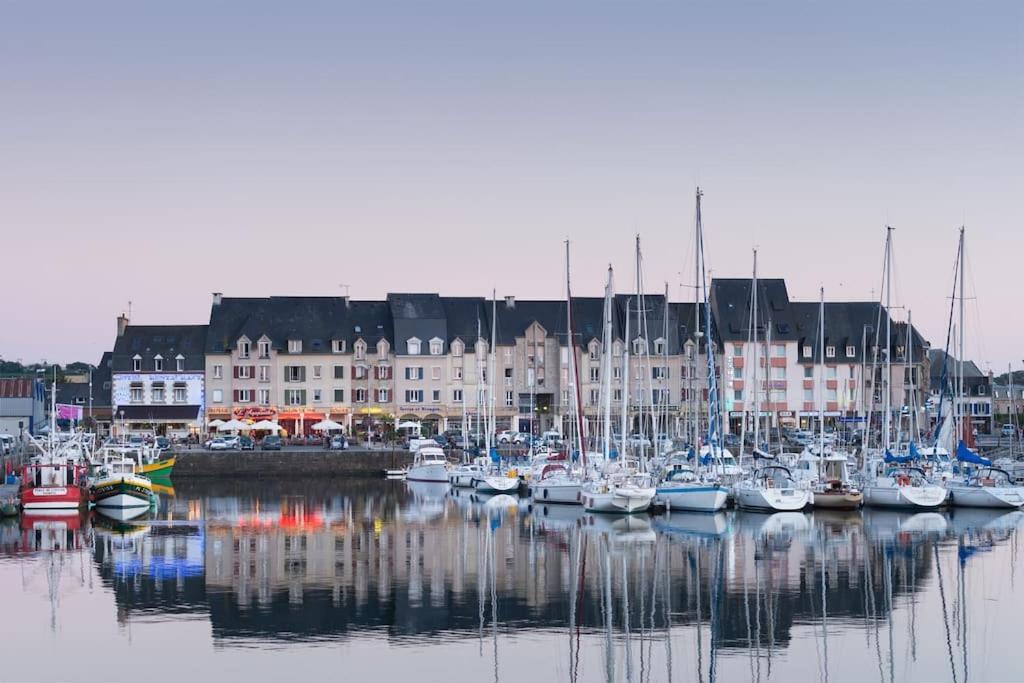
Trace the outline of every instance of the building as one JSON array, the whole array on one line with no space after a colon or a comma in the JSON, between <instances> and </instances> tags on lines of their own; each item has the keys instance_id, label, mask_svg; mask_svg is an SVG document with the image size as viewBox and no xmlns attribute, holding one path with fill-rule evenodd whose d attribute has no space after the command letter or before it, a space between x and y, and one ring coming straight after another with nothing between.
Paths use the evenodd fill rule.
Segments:
<instances>
[{"instance_id":1,"label":"building","mask_svg":"<svg viewBox=\"0 0 1024 683\"><path fill-rule=\"evenodd\" d=\"M58 404L73 405L82 408L83 418L87 424L91 420L95 425L95 432L101 436L109 435L112 427L112 352L105 352L94 370L81 378L58 385L56 400Z\"/></svg>"},{"instance_id":2,"label":"building","mask_svg":"<svg viewBox=\"0 0 1024 683\"><path fill-rule=\"evenodd\" d=\"M124 315L118 319L118 333L111 356L111 407L114 433L143 433L181 437L198 432L203 428L205 413L205 350L207 325L131 325Z\"/></svg>"},{"instance_id":3,"label":"building","mask_svg":"<svg viewBox=\"0 0 1024 683\"><path fill-rule=\"evenodd\" d=\"M27 434L37 435L46 424L45 391L43 379L28 377L19 377L17 378L0 378L0 433L7 434L22 438Z\"/></svg>"},{"instance_id":4,"label":"building","mask_svg":"<svg viewBox=\"0 0 1024 683\"><path fill-rule=\"evenodd\" d=\"M1021 425L1021 414L1024 409L1024 385L1014 383L1012 388L1007 384L992 383L993 415L1008 422L1011 414L1015 413L1017 417L1017 426Z\"/></svg>"},{"instance_id":5,"label":"building","mask_svg":"<svg viewBox=\"0 0 1024 683\"><path fill-rule=\"evenodd\" d=\"M940 349L933 349L928 352L931 390L928 408L929 417L934 420L937 416L944 387L946 397L957 397L958 413L970 417L971 426L980 433L991 433L994 427L993 396L993 383L991 374L983 373L973 361L964 360L963 365L963 400L959 400L959 391L957 384L960 363L956 358Z\"/></svg>"}]
</instances>

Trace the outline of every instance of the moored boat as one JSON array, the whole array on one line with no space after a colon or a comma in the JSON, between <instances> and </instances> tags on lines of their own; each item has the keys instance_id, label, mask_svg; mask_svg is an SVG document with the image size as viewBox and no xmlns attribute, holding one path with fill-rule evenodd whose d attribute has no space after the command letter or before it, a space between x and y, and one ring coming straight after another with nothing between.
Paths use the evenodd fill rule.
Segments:
<instances>
[{"instance_id":1,"label":"moored boat","mask_svg":"<svg viewBox=\"0 0 1024 683\"><path fill-rule=\"evenodd\" d=\"M728 489L712 479L702 478L689 464L673 463L668 466L662 480L656 488L656 502L671 510L684 510L702 512L715 512L721 510L726 506L728 498Z\"/></svg>"},{"instance_id":2,"label":"moored boat","mask_svg":"<svg viewBox=\"0 0 1024 683\"><path fill-rule=\"evenodd\" d=\"M442 448L435 446L423 446L416 451L413 463L408 469L406 476L407 481L437 482L448 483L448 461Z\"/></svg>"},{"instance_id":3,"label":"moored boat","mask_svg":"<svg viewBox=\"0 0 1024 683\"><path fill-rule=\"evenodd\" d=\"M1024 487L1012 484L1009 473L1002 469L994 467L984 467L979 469L965 481L960 483L952 483L947 486L953 506L958 507L1015 509L1024 506Z\"/></svg>"},{"instance_id":4,"label":"moored boat","mask_svg":"<svg viewBox=\"0 0 1024 683\"><path fill-rule=\"evenodd\" d=\"M767 465L755 471L750 478L737 483L734 489L736 503L740 508L756 511L779 512L793 512L803 510L810 502L811 497L809 489L796 486L789 469L780 465Z\"/></svg>"},{"instance_id":5,"label":"moored boat","mask_svg":"<svg viewBox=\"0 0 1024 683\"><path fill-rule=\"evenodd\" d=\"M864 500L866 506L917 510L934 510L946 504L948 495L947 489L932 483L920 467L906 465L889 467L884 473L879 473L871 483L864 487Z\"/></svg>"},{"instance_id":6,"label":"moored boat","mask_svg":"<svg viewBox=\"0 0 1024 683\"><path fill-rule=\"evenodd\" d=\"M114 458L109 460L102 465L91 487L91 498L94 505L101 510L114 509L123 510L132 509L147 510L151 505L154 498L151 480L135 472L136 463L127 458L119 459Z\"/></svg>"}]
</instances>

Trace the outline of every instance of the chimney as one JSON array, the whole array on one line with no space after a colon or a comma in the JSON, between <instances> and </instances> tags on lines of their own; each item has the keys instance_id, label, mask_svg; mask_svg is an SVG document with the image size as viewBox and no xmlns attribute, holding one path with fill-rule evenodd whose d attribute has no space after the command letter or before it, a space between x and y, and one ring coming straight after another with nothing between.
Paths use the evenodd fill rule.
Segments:
<instances>
[{"instance_id":1,"label":"chimney","mask_svg":"<svg viewBox=\"0 0 1024 683\"><path fill-rule=\"evenodd\" d=\"M126 329L129 323L129 319L126 315L122 314L117 317L117 337L123 337Z\"/></svg>"},{"instance_id":2,"label":"chimney","mask_svg":"<svg viewBox=\"0 0 1024 683\"><path fill-rule=\"evenodd\" d=\"M505 299L506 309L515 309L515 296L506 296Z\"/></svg>"},{"instance_id":3,"label":"chimney","mask_svg":"<svg viewBox=\"0 0 1024 683\"><path fill-rule=\"evenodd\" d=\"M346 309L350 309L350 296L346 295L342 297L342 300Z\"/></svg>"},{"instance_id":4,"label":"chimney","mask_svg":"<svg viewBox=\"0 0 1024 683\"><path fill-rule=\"evenodd\" d=\"M213 298L212 302L213 306L218 306L222 303L223 294L220 292L213 292Z\"/></svg>"}]
</instances>

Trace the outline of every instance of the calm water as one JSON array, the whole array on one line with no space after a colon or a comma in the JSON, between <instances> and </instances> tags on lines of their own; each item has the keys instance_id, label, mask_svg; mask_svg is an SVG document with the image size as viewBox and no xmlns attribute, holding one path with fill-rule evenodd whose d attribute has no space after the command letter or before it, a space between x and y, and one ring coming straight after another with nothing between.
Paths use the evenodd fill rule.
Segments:
<instances>
[{"instance_id":1,"label":"calm water","mask_svg":"<svg viewBox=\"0 0 1024 683\"><path fill-rule=\"evenodd\" d=\"M1024 591L1015 572L1022 513L893 514L681 514L623 519L584 515L579 508L533 506L504 496L484 502L430 485L375 481L334 484L299 482L179 485L150 520L121 525L93 517L71 523L12 519L0 525L0 641L4 644L0 680L69 681L102 674L104 681L281 680L297 675L359 681L808 681L1015 681L1023 676L1018 650Z\"/></svg>"}]
</instances>

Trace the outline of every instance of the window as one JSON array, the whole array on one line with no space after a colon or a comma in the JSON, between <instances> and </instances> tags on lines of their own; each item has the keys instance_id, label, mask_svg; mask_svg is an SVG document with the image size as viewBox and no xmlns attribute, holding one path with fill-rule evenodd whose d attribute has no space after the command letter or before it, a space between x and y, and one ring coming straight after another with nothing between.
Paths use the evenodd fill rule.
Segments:
<instances>
[{"instance_id":1,"label":"window","mask_svg":"<svg viewBox=\"0 0 1024 683\"><path fill-rule=\"evenodd\" d=\"M655 354L658 355L663 355L667 349L665 341L661 339L657 339L659 340L655 340L654 346Z\"/></svg>"},{"instance_id":2,"label":"window","mask_svg":"<svg viewBox=\"0 0 1024 683\"><path fill-rule=\"evenodd\" d=\"M621 402L622 398L622 389L614 389L613 392L613 400L617 402Z\"/></svg>"},{"instance_id":3,"label":"window","mask_svg":"<svg viewBox=\"0 0 1024 683\"><path fill-rule=\"evenodd\" d=\"M270 382L270 365L260 365L259 368L259 382Z\"/></svg>"},{"instance_id":4,"label":"window","mask_svg":"<svg viewBox=\"0 0 1024 683\"><path fill-rule=\"evenodd\" d=\"M510 347L504 347L504 356L506 363L510 363L512 361L513 353L513 349Z\"/></svg>"},{"instance_id":5,"label":"window","mask_svg":"<svg viewBox=\"0 0 1024 683\"><path fill-rule=\"evenodd\" d=\"M508 386L512 385L513 371L512 367L508 367L504 369L504 385Z\"/></svg>"},{"instance_id":6,"label":"window","mask_svg":"<svg viewBox=\"0 0 1024 683\"><path fill-rule=\"evenodd\" d=\"M743 390L741 389L735 389L733 392L733 397L735 401L742 401L743 399Z\"/></svg>"},{"instance_id":7,"label":"window","mask_svg":"<svg viewBox=\"0 0 1024 683\"><path fill-rule=\"evenodd\" d=\"M802 349L802 355L805 357L812 357L813 353L813 348L809 345L804 345Z\"/></svg>"},{"instance_id":8,"label":"window","mask_svg":"<svg viewBox=\"0 0 1024 683\"><path fill-rule=\"evenodd\" d=\"M441 400L441 391L438 389L434 389L432 392L432 403L439 403Z\"/></svg>"},{"instance_id":9,"label":"window","mask_svg":"<svg viewBox=\"0 0 1024 683\"><path fill-rule=\"evenodd\" d=\"M451 348L451 354L454 356L461 357L464 352L464 345L461 340L457 340L452 343Z\"/></svg>"},{"instance_id":10,"label":"window","mask_svg":"<svg viewBox=\"0 0 1024 683\"><path fill-rule=\"evenodd\" d=\"M322 379L322 366L316 364L313 368L313 379Z\"/></svg>"},{"instance_id":11,"label":"window","mask_svg":"<svg viewBox=\"0 0 1024 683\"><path fill-rule=\"evenodd\" d=\"M463 389L454 389L452 392L452 399L453 403L462 403L463 399Z\"/></svg>"},{"instance_id":12,"label":"window","mask_svg":"<svg viewBox=\"0 0 1024 683\"><path fill-rule=\"evenodd\" d=\"M814 400L814 390L806 387L803 391L804 395L804 401L810 402Z\"/></svg>"},{"instance_id":13,"label":"window","mask_svg":"<svg viewBox=\"0 0 1024 683\"><path fill-rule=\"evenodd\" d=\"M333 394L333 401L336 403L344 403L344 389L334 389Z\"/></svg>"},{"instance_id":14,"label":"window","mask_svg":"<svg viewBox=\"0 0 1024 683\"><path fill-rule=\"evenodd\" d=\"M739 380L743 379L743 372L742 368L736 367L732 367L732 379Z\"/></svg>"},{"instance_id":15,"label":"window","mask_svg":"<svg viewBox=\"0 0 1024 683\"><path fill-rule=\"evenodd\" d=\"M744 350L742 345L738 344L733 344L733 356L738 358L743 356Z\"/></svg>"},{"instance_id":16,"label":"window","mask_svg":"<svg viewBox=\"0 0 1024 683\"><path fill-rule=\"evenodd\" d=\"M597 367L590 367L590 382L596 382L600 381L600 369Z\"/></svg>"},{"instance_id":17,"label":"window","mask_svg":"<svg viewBox=\"0 0 1024 683\"><path fill-rule=\"evenodd\" d=\"M652 389L652 405L661 406L670 405L670 390L666 389Z\"/></svg>"},{"instance_id":18,"label":"window","mask_svg":"<svg viewBox=\"0 0 1024 683\"><path fill-rule=\"evenodd\" d=\"M392 369L390 365L384 364L379 364L375 369L375 378L378 379L385 380L392 379Z\"/></svg>"},{"instance_id":19,"label":"window","mask_svg":"<svg viewBox=\"0 0 1024 683\"><path fill-rule=\"evenodd\" d=\"M249 389L240 389L234 391L234 401L237 403L248 403L252 402L252 391Z\"/></svg>"},{"instance_id":20,"label":"window","mask_svg":"<svg viewBox=\"0 0 1024 683\"><path fill-rule=\"evenodd\" d=\"M826 397L827 401L832 402L837 401L837 389L828 389L826 393Z\"/></svg>"},{"instance_id":21,"label":"window","mask_svg":"<svg viewBox=\"0 0 1024 683\"><path fill-rule=\"evenodd\" d=\"M514 404L514 393L511 391L505 391L505 407L512 407Z\"/></svg>"},{"instance_id":22,"label":"window","mask_svg":"<svg viewBox=\"0 0 1024 683\"><path fill-rule=\"evenodd\" d=\"M366 389L362 388L358 388L354 390L354 402L359 403L365 403L367 399L367 393Z\"/></svg>"},{"instance_id":23,"label":"window","mask_svg":"<svg viewBox=\"0 0 1024 683\"><path fill-rule=\"evenodd\" d=\"M633 351L634 355L642 355L646 353L647 349L647 344L645 339L639 337L633 340Z\"/></svg>"},{"instance_id":24,"label":"window","mask_svg":"<svg viewBox=\"0 0 1024 683\"><path fill-rule=\"evenodd\" d=\"M333 365L333 375L334 379L344 379L344 365Z\"/></svg>"},{"instance_id":25,"label":"window","mask_svg":"<svg viewBox=\"0 0 1024 683\"><path fill-rule=\"evenodd\" d=\"M284 397L286 405L297 406L306 404L306 390L290 389L284 391Z\"/></svg>"},{"instance_id":26,"label":"window","mask_svg":"<svg viewBox=\"0 0 1024 683\"><path fill-rule=\"evenodd\" d=\"M775 403L780 403L785 402L786 398L785 391L779 390L771 390L769 394L771 401Z\"/></svg>"},{"instance_id":27,"label":"window","mask_svg":"<svg viewBox=\"0 0 1024 683\"><path fill-rule=\"evenodd\" d=\"M367 378L367 367L362 365L357 365L353 367L353 378L359 380L363 380Z\"/></svg>"},{"instance_id":28,"label":"window","mask_svg":"<svg viewBox=\"0 0 1024 683\"><path fill-rule=\"evenodd\" d=\"M213 379L223 379L223 366L219 364L213 365Z\"/></svg>"},{"instance_id":29,"label":"window","mask_svg":"<svg viewBox=\"0 0 1024 683\"><path fill-rule=\"evenodd\" d=\"M770 379L775 380L785 380L786 374L785 376L786 371L785 368L776 367L772 367L770 370Z\"/></svg>"},{"instance_id":30,"label":"window","mask_svg":"<svg viewBox=\"0 0 1024 683\"><path fill-rule=\"evenodd\" d=\"M406 367L405 370L405 380L421 380L423 377L423 368L419 367Z\"/></svg>"},{"instance_id":31,"label":"window","mask_svg":"<svg viewBox=\"0 0 1024 683\"><path fill-rule=\"evenodd\" d=\"M978 396L982 396L986 394L986 387L983 385L979 385L978 388Z\"/></svg>"},{"instance_id":32,"label":"window","mask_svg":"<svg viewBox=\"0 0 1024 683\"><path fill-rule=\"evenodd\" d=\"M622 368L619 366L615 366L612 368L613 374L613 380L621 380L622 372Z\"/></svg>"},{"instance_id":33,"label":"window","mask_svg":"<svg viewBox=\"0 0 1024 683\"><path fill-rule=\"evenodd\" d=\"M452 366L452 380L463 380L463 368L460 366Z\"/></svg>"},{"instance_id":34,"label":"window","mask_svg":"<svg viewBox=\"0 0 1024 683\"><path fill-rule=\"evenodd\" d=\"M432 380L441 380L441 366L432 366L431 371L432 369Z\"/></svg>"},{"instance_id":35,"label":"window","mask_svg":"<svg viewBox=\"0 0 1024 683\"><path fill-rule=\"evenodd\" d=\"M590 360L599 360L600 356L600 351L599 346L596 342L592 342L589 347L589 356Z\"/></svg>"},{"instance_id":36,"label":"window","mask_svg":"<svg viewBox=\"0 0 1024 683\"><path fill-rule=\"evenodd\" d=\"M238 343L238 357L241 359L248 359L250 356L250 342L247 340L240 340Z\"/></svg>"},{"instance_id":37,"label":"window","mask_svg":"<svg viewBox=\"0 0 1024 683\"><path fill-rule=\"evenodd\" d=\"M354 358L357 360L362 360L365 358L366 348L366 344L362 340L358 340L354 346Z\"/></svg>"},{"instance_id":38,"label":"window","mask_svg":"<svg viewBox=\"0 0 1024 683\"><path fill-rule=\"evenodd\" d=\"M154 359L154 372L162 372L164 367L163 364L163 358L158 354Z\"/></svg>"},{"instance_id":39,"label":"window","mask_svg":"<svg viewBox=\"0 0 1024 683\"><path fill-rule=\"evenodd\" d=\"M598 405L599 401L600 392L596 389L591 389L589 392L589 398L588 405Z\"/></svg>"},{"instance_id":40,"label":"window","mask_svg":"<svg viewBox=\"0 0 1024 683\"><path fill-rule=\"evenodd\" d=\"M423 403L423 390L415 389L417 390L406 390L405 395L405 399L406 403Z\"/></svg>"},{"instance_id":41,"label":"window","mask_svg":"<svg viewBox=\"0 0 1024 683\"><path fill-rule=\"evenodd\" d=\"M686 358L691 359L694 357L694 347L692 343L688 343L685 350L685 354Z\"/></svg>"},{"instance_id":42,"label":"window","mask_svg":"<svg viewBox=\"0 0 1024 683\"><path fill-rule=\"evenodd\" d=\"M212 401L215 403L223 403L223 389L214 389L212 392Z\"/></svg>"},{"instance_id":43,"label":"window","mask_svg":"<svg viewBox=\"0 0 1024 683\"><path fill-rule=\"evenodd\" d=\"M772 348L772 352L774 357L780 358L784 358L786 356L785 345L783 344L775 344Z\"/></svg>"},{"instance_id":44,"label":"window","mask_svg":"<svg viewBox=\"0 0 1024 683\"><path fill-rule=\"evenodd\" d=\"M833 380L837 379L837 368L834 366L828 366L826 369L826 379Z\"/></svg>"},{"instance_id":45,"label":"window","mask_svg":"<svg viewBox=\"0 0 1024 683\"><path fill-rule=\"evenodd\" d=\"M562 390L561 395L561 403L564 404L568 404L569 394L568 390Z\"/></svg>"},{"instance_id":46,"label":"window","mask_svg":"<svg viewBox=\"0 0 1024 683\"><path fill-rule=\"evenodd\" d=\"M430 342L430 354L435 356L442 355L443 351L443 341L439 339L432 339Z\"/></svg>"},{"instance_id":47,"label":"window","mask_svg":"<svg viewBox=\"0 0 1024 683\"><path fill-rule=\"evenodd\" d=\"M173 399L175 403L187 403L187 386L183 383L175 383L173 390L174 394Z\"/></svg>"},{"instance_id":48,"label":"window","mask_svg":"<svg viewBox=\"0 0 1024 683\"><path fill-rule=\"evenodd\" d=\"M137 372L141 371L142 367L142 358L138 355L133 356L133 371Z\"/></svg>"},{"instance_id":49,"label":"window","mask_svg":"<svg viewBox=\"0 0 1024 683\"><path fill-rule=\"evenodd\" d=\"M688 376L688 371L687 367L684 363L680 368L680 378L684 380L686 380Z\"/></svg>"},{"instance_id":50,"label":"window","mask_svg":"<svg viewBox=\"0 0 1024 683\"><path fill-rule=\"evenodd\" d=\"M132 383L130 386L130 399L131 403L143 403L143 387L142 383Z\"/></svg>"},{"instance_id":51,"label":"window","mask_svg":"<svg viewBox=\"0 0 1024 683\"><path fill-rule=\"evenodd\" d=\"M665 366L656 366L652 368L652 375L653 379L660 380L667 380L669 377L669 368Z\"/></svg>"},{"instance_id":52,"label":"window","mask_svg":"<svg viewBox=\"0 0 1024 683\"><path fill-rule=\"evenodd\" d=\"M163 383L153 383L151 391L151 403L165 403L165 389Z\"/></svg>"},{"instance_id":53,"label":"window","mask_svg":"<svg viewBox=\"0 0 1024 683\"><path fill-rule=\"evenodd\" d=\"M407 342L407 351L408 355L420 355L421 351L421 340L415 338L410 338Z\"/></svg>"},{"instance_id":54,"label":"window","mask_svg":"<svg viewBox=\"0 0 1024 683\"><path fill-rule=\"evenodd\" d=\"M346 350L346 344L345 340L332 340L332 351L335 353L344 353Z\"/></svg>"},{"instance_id":55,"label":"window","mask_svg":"<svg viewBox=\"0 0 1024 683\"><path fill-rule=\"evenodd\" d=\"M288 349L289 353L302 353L302 340L293 339L288 341Z\"/></svg>"},{"instance_id":56,"label":"window","mask_svg":"<svg viewBox=\"0 0 1024 683\"><path fill-rule=\"evenodd\" d=\"M322 390L318 389L313 389L313 403L322 403Z\"/></svg>"},{"instance_id":57,"label":"window","mask_svg":"<svg viewBox=\"0 0 1024 683\"><path fill-rule=\"evenodd\" d=\"M184 357L179 354L176 358L176 372L184 372Z\"/></svg>"},{"instance_id":58,"label":"window","mask_svg":"<svg viewBox=\"0 0 1024 683\"><path fill-rule=\"evenodd\" d=\"M390 398L389 393L389 389L385 388L381 388L377 390L377 403L385 403L389 402Z\"/></svg>"},{"instance_id":59,"label":"window","mask_svg":"<svg viewBox=\"0 0 1024 683\"><path fill-rule=\"evenodd\" d=\"M270 353L271 345L269 341L265 340L258 341L258 352L259 358L264 359L270 358Z\"/></svg>"},{"instance_id":60,"label":"window","mask_svg":"<svg viewBox=\"0 0 1024 683\"><path fill-rule=\"evenodd\" d=\"M836 348L834 345L826 346L826 358L834 358L836 354Z\"/></svg>"},{"instance_id":61,"label":"window","mask_svg":"<svg viewBox=\"0 0 1024 683\"><path fill-rule=\"evenodd\" d=\"M253 375L253 366L247 365L242 365L234 367L236 379L252 379Z\"/></svg>"},{"instance_id":62,"label":"window","mask_svg":"<svg viewBox=\"0 0 1024 683\"><path fill-rule=\"evenodd\" d=\"M284 370L285 382L305 382L305 366L285 366Z\"/></svg>"},{"instance_id":63,"label":"window","mask_svg":"<svg viewBox=\"0 0 1024 683\"><path fill-rule=\"evenodd\" d=\"M849 345L846 348L846 358L854 358L856 354L855 346Z\"/></svg>"},{"instance_id":64,"label":"window","mask_svg":"<svg viewBox=\"0 0 1024 683\"><path fill-rule=\"evenodd\" d=\"M377 356L387 356L389 352L389 345L387 341L381 338L377 345Z\"/></svg>"}]
</instances>

